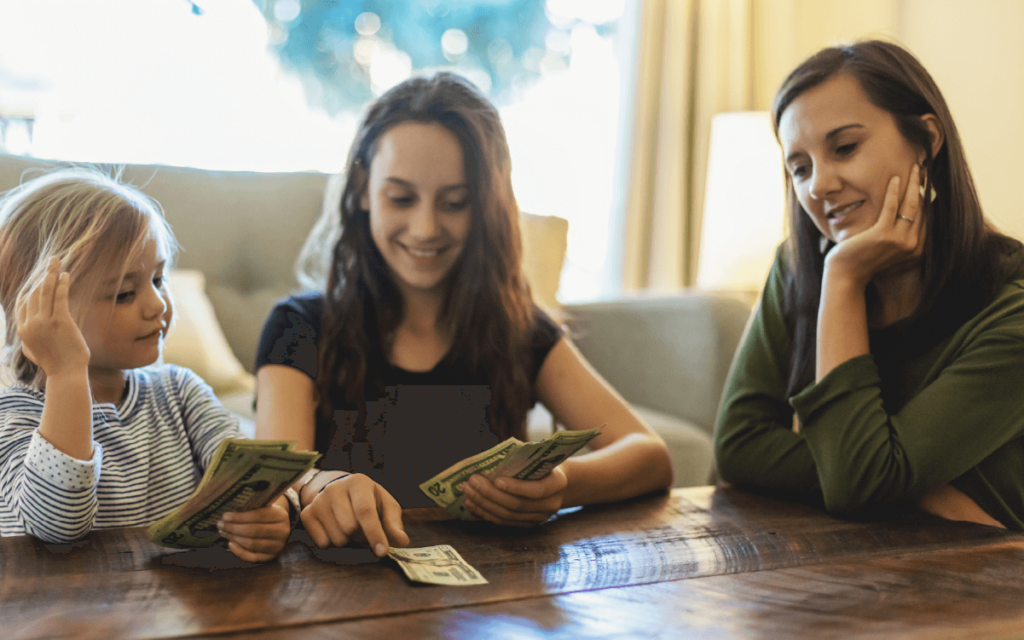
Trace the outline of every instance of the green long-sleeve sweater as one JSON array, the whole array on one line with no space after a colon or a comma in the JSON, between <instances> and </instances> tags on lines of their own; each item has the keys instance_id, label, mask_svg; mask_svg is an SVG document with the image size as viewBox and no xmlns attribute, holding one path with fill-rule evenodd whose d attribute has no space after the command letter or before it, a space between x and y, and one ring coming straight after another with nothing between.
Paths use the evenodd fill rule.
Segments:
<instances>
[{"instance_id":1,"label":"green long-sleeve sweater","mask_svg":"<svg viewBox=\"0 0 1024 640\"><path fill-rule=\"evenodd\" d=\"M882 328L870 332L871 354L850 359L791 398L785 398L792 340L781 311L786 264L779 250L758 308L735 360L725 390L715 438L715 449L719 476L726 481L790 499L821 503L831 512L869 517L911 503L935 486L947 482L973 499L984 511L1011 529L1024 531L1024 276L1007 282L988 306L945 338L925 341L928 326ZM799 435L792 430L794 409L801 425Z\"/></svg>"}]
</instances>

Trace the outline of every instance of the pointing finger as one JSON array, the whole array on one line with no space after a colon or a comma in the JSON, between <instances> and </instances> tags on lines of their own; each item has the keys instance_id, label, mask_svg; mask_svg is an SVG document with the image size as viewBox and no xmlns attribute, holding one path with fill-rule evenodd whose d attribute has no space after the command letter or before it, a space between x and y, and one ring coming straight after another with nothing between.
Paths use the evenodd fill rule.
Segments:
<instances>
[{"instance_id":1,"label":"pointing finger","mask_svg":"<svg viewBox=\"0 0 1024 640\"><path fill-rule=\"evenodd\" d=\"M401 506L395 500L389 500L384 496L382 508L382 520L384 529L391 546L406 547L409 543L409 537L403 529L401 520L402 516Z\"/></svg>"},{"instance_id":2,"label":"pointing finger","mask_svg":"<svg viewBox=\"0 0 1024 640\"><path fill-rule=\"evenodd\" d=\"M352 498L352 504L353 512L358 522L359 529L363 532L371 548L380 557L387 555L388 540L380 520L376 502L376 495L364 493L357 493Z\"/></svg>"}]
</instances>

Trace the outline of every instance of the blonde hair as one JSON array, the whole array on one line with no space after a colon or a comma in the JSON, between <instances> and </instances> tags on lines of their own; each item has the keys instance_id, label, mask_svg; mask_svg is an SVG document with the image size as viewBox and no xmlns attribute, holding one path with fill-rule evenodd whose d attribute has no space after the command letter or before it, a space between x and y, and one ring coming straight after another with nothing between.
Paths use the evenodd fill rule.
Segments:
<instances>
[{"instance_id":1,"label":"blonde hair","mask_svg":"<svg viewBox=\"0 0 1024 640\"><path fill-rule=\"evenodd\" d=\"M70 276L69 304L72 315L80 327L89 301L93 300L104 273L95 267L120 263L122 278L149 238L155 239L167 258L169 269L177 250L177 244L158 204L135 188L121 182L119 171L112 178L94 169L77 167L56 170L29 181L6 193L0 203L0 304L7 319L3 363L6 375L39 390L45 383L45 374L25 356L17 327L17 318L29 295L44 280L50 260L56 256Z\"/></svg>"}]
</instances>

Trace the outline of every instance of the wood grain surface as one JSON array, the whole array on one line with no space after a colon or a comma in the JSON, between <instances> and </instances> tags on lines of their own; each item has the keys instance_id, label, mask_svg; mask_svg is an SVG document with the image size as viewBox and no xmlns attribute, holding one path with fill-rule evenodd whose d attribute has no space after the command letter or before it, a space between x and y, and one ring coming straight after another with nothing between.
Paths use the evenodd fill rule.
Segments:
<instances>
[{"instance_id":1,"label":"wood grain surface","mask_svg":"<svg viewBox=\"0 0 1024 640\"><path fill-rule=\"evenodd\" d=\"M257 640L307 639L450 638L485 640L500 638L565 640L583 638L727 639L738 638L793 639L904 638L925 640L959 638L1024 638L1024 543L1016 542L952 550L915 552L890 558L875 557L836 564L826 564L580 592L550 597L333 623L312 627L271 630L247 636Z\"/></svg>"},{"instance_id":2,"label":"wood grain surface","mask_svg":"<svg viewBox=\"0 0 1024 640\"><path fill-rule=\"evenodd\" d=\"M861 606L871 616L872 596L892 590L909 603L926 583L934 582L945 557L976 568L952 573L948 583L990 574L1003 562L1007 568L945 602L947 608L969 596L983 606L1005 605L1024 593L1024 535L988 527L948 522L917 514L899 522L861 523L835 519L809 508L787 504L733 490L706 488L679 490L626 504L568 510L540 528L523 531L409 515L405 523L414 547L450 543L491 582L486 586L457 588L408 583L391 560L380 561L363 549L316 550L296 539L275 564L246 566L222 549L176 552L151 544L142 529L98 531L72 548L49 547L29 537L0 538L0 606L3 638L127 638L193 636L270 630L265 637L377 637L383 629L396 629L394 638L435 636L453 625L459 636L482 637L464 629L497 624L513 635L597 636L603 620L618 620L626 636L640 628L657 638L660 629L682 629L702 619L723 634L755 628L761 619L800 626L792 613L807 605L807 621L826 614L831 597L839 608ZM1001 600L994 596L995 585L1015 571L1018 577Z\"/></svg>"}]
</instances>

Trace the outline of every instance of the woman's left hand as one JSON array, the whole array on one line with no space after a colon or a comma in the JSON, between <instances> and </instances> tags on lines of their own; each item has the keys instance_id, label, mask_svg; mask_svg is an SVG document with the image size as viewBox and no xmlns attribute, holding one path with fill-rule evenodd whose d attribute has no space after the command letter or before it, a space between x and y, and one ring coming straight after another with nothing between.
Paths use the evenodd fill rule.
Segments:
<instances>
[{"instance_id":1,"label":"woman's left hand","mask_svg":"<svg viewBox=\"0 0 1024 640\"><path fill-rule=\"evenodd\" d=\"M550 474L539 480L531 481L508 478L499 478L494 481L476 474L461 486L465 495L465 506L474 516L501 525L521 527L531 527L546 521L561 508L569 481L561 467L555 467Z\"/></svg>"},{"instance_id":2,"label":"woman's left hand","mask_svg":"<svg viewBox=\"0 0 1024 640\"><path fill-rule=\"evenodd\" d=\"M224 514L218 525L219 533L229 541L228 548L236 556L245 561L255 563L266 562L275 558L283 548L290 535L291 529L288 504L283 495L277 501L261 508L243 512L229 512Z\"/></svg>"},{"instance_id":3,"label":"woman's left hand","mask_svg":"<svg viewBox=\"0 0 1024 640\"><path fill-rule=\"evenodd\" d=\"M890 180L879 217L873 226L841 242L828 253L825 260L826 272L840 272L854 279L858 285L866 287L875 275L916 262L923 253L925 235L924 231L925 223L921 203L920 187L921 181L920 166L916 164L910 170L904 196L900 202L900 181L896 175Z\"/></svg>"}]
</instances>

